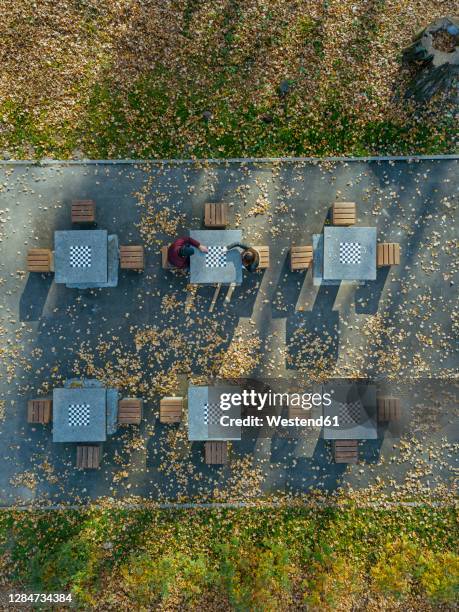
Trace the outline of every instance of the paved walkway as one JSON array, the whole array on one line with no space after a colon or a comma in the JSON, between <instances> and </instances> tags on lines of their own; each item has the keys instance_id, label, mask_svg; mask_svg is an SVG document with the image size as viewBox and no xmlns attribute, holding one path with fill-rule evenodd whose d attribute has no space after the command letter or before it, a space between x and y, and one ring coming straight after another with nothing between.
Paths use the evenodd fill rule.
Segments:
<instances>
[{"instance_id":1,"label":"paved walkway","mask_svg":"<svg viewBox=\"0 0 459 612\"><path fill-rule=\"evenodd\" d=\"M0 477L0 501L5 504L39 501L78 503L89 498L138 496L159 500L243 501L269 493L303 493L312 489L367 488L414 492L452 487L457 421L449 402L435 398L416 400L409 405L403 442L389 435L361 447L362 464L345 469L330 462L330 450L319 436L298 440L260 438L233 444L231 465L223 470L204 466L201 444L188 442L184 423L178 430L158 425L159 396L170 391L186 391L186 378L224 371L232 374L240 354L251 356L244 362L253 377L296 377L297 373L369 376L378 380L432 377L449 378L457 373L458 199L458 160L448 159L431 161L305 162L173 165L147 164L0 165L0 402L0 440L4 459ZM49 391L68 377L83 375L102 378L126 394L146 397L145 421L139 429L126 429L105 444L102 469L95 474L75 471L75 447L52 444L50 429L26 425L26 400ZM271 246L271 267L267 272L246 278L228 306L221 295L213 315L208 313L213 288L200 288L190 314L185 314L186 277L161 270L159 248L174 235L201 226L204 201L230 201L232 226L241 228L247 242ZM53 283L52 279L25 273L25 255L30 246L53 246L53 230L70 228L70 200L92 198L97 202L98 226L118 235L121 242L147 242L147 268L143 274L122 272L118 288L80 292ZM378 275L377 281L364 286L314 287L310 274L289 273L287 253L291 242L311 244L313 233L321 232L331 203L337 199L357 201L359 225L377 226L379 240L402 243L402 265ZM451 392L447 381L440 388Z\"/></svg>"}]
</instances>

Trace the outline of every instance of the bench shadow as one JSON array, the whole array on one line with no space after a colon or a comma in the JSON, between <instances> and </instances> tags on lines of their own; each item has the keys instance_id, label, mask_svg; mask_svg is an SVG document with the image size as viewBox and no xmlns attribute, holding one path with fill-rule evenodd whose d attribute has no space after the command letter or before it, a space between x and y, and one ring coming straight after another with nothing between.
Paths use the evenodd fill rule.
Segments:
<instances>
[{"instance_id":1,"label":"bench shadow","mask_svg":"<svg viewBox=\"0 0 459 612\"><path fill-rule=\"evenodd\" d=\"M20 321L38 321L42 315L47 298L54 278L54 274L42 274L30 273L25 288L20 298L19 307L19 313Z\"/></svg>"},{"instance_id":2,"label":"bench shadow","mask_svg":"<svg viewBox=\"0 0 459 612\"><path fill-rule=\"evenodd\" d=\"M310 457L300 457L295 468L288 471L287 485L289 490L293 493L302 493L305 489L310 490L320 490L329 492L333 492L342 485L343 477L346 470L346 464L337 464L332 461L331 446L328 442L319 436L313 455Z\"/></svg>"},{"instance_id":3,"label":"bench shadow","mask_svg":"<svg viewBox=\"0 0 459 612\"><path fill-rule=\"evenodd\" d=\"M361 440L359 444L359 461L368 464L378 464L380 459L381 453L381 449L383 442L383 437L379 437L371 440Z\"/></svg>"},{"instance_id":4,"label":"bench shadow","mask_svg":"<svg viewBox=\"0 0 459 612\"><path fill-rule=\"evenodd\" d=\"M306 277L307 271L296 271L292 272L290 269L290 255L288 254L284 260L278 277L278 281L274 291L272 292L273 298L271 305L272 318L284 318L293 315ZM278 295L282 296L282 303L278 302Z\"/></svg>"},{"instance_id":5,"label":"bench shadow","mask_svg":"<svg viewBox=\"0 0 459 612\"><path fill-rule=\"evenodd\" d=\"M355 310L356 314L377 314L379 302L390 270L390 266L381 268L378 268L376 281L369 281L359 285L355 293Z\"/></svg>"},{"instance_id":6,"label":"bench shadow","mask_svg":"<svg viewBox=\"0 0 459 612\"><path fill-rule=\"evenodd\" d=\"M322 283L320 286L315 299L313 307L312 312L317 311L325 312L328 311L333 311L333 307L340 288L340 284L332 285L326 285Z\"/></svg>"}]
</instances>

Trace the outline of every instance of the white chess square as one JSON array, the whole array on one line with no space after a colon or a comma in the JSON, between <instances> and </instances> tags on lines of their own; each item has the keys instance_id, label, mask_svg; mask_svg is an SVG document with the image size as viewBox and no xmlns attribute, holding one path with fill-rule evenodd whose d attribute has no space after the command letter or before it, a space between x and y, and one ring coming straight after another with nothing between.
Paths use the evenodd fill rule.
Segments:
<instances>
[{"instance_id":1,"label":"white chess square","mask_svg":"<svg viewBox=\"0 0 459 612\"><path fill-rule=\"evenodd\" d=\"M91 247L86 245L80 245L76 246L70 246L70 266L73 268L87 268L91 267Z\"/></svg>"},{"instance_id":2,"label":"white chess square","mask_svg":"<svg viewBox=\"0 0 459 612\"><path fill-rule=\"evenodd\" d=\"M204 409L204 423L207 425L216 425L220 424L220 420L222 413L219 403L206 403Z\"/></svg>"},{"instance_id":3,"label":"white chess square","mask_svg":"<svg viewBox=\"0 0 459 612\"><path fill-rule=\"evenodd\" d=\"M361 264L361 244L358 242L340 242L339 249L339 257L340 263L345 264Z\"/></svg>"},{"instance_id":4,"label":"white chess square","mask_svg":"<svg viewBox=\"0 0 459 612\"><path fill-rule=\"evenodd\" d=\"M90 420L90 404L70 404L68 412L69 426L73 426L77 427L82 426L89 426Z\"/></svg>"},{"instance_id":5,"label":"white chess square","mask_svg":"<svg viewBox=\"0 0 459 612\"><path fill-rule=\"evenodd\" d=\"M208 246L208 253L205 254L205 263L206 267L215 268L222 267L226 267L227 263L227 250L225 246Z\"/></svg>"}]
</instances>

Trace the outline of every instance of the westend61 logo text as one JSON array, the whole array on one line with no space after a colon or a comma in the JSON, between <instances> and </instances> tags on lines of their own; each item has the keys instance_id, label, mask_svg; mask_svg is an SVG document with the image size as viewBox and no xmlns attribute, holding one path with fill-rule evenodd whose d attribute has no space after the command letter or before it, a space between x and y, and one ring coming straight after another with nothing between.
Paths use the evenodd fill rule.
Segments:
<instances>
[{"instance_id":1,"label":"westend61 logo text","mask_svg":"<svg viewBox=\"0 0 459 612\"><path fill-rule=\"evenodd\" d=\"M254 390L244 390L237 393L221 393L219 405L222 411L227 411L234 407L238 408L243 407L258 411L272 412L270 414L260 415L249 414L243 417L232 417L228 414L223 413L218 421L222 427L262 427L266 426L273 427L315 427L319 428L332 426L339 427L338 417L322 416L315 418L307 418L297 415L293 417L286 418L274 413L275 409L286 407L295 407L305 411L310 411L313 407L330 406L332 401L330 393L276 393L272 391L261 393Z\"/></svg>"},{"instance_id":2,"label":"westend61 logo text","mask_svg":"<svg viewBox=\"0 0 459 612\"><path fill-rule=\"evenodd\" d=\"M270 391L263 393L256 392L255 390L244 390L239 393L221 393L220 398L220 408L225 411L230 409L232 406L241 407L249 407L260 411L268 408L287 407L300 407L305 410L309 410L314 407L326 406L330 406L331 402L331 393L277 393Z\"/></svg>"}]
</instances>

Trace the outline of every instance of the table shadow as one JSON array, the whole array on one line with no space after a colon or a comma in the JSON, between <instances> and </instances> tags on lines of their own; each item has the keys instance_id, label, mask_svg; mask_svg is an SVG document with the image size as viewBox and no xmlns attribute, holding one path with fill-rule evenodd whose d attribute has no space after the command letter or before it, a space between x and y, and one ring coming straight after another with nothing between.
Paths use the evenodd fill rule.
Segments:
<instances>
[{"instance_id":1,"label":"table shadow","mask_svg":"<svg viewBox=\"0 0 459 612\"><path fill-rule=\"evenodd\" d=\"M375 314L378 310L379 303L388 275L390 271L390 267L385 267L377 269L377 277L375 281L368 281L360 285L357 289L355 295L355 310L357 314Z\"/></svg>"},{"instance_id":2,"label":"table shadow","mask_svg":"<svg viewBox=\"0 0 459 612\"><path fill-rule=\"evenodd\" d=\"M20 321L35 321L39 320L43 313L44 307L54 278L54 274L42 274L30 273L25 287L20 298L19 307L19 313Z\"/></svg>"}]
</instances>

